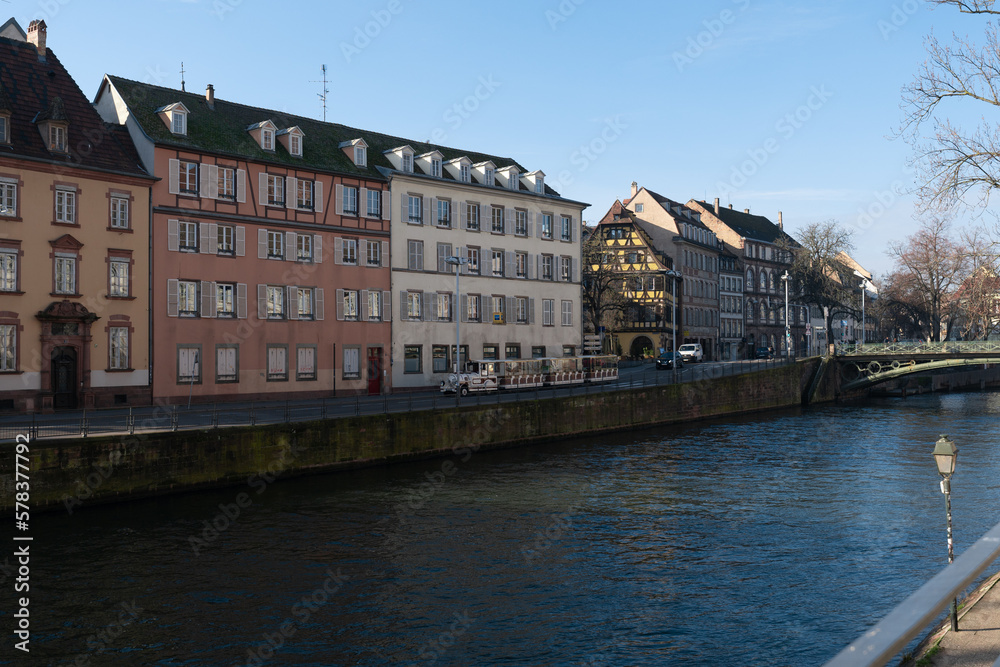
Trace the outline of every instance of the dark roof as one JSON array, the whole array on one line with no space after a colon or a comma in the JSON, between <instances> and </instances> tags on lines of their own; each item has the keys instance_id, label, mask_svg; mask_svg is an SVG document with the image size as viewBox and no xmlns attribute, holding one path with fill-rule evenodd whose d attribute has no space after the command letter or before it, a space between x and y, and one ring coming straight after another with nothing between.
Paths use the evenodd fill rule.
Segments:
<instances>
[{"instance_id":1,"label":"dark roof","mask_svg":"<svg viewBox=\"0 0 1000 667\"><path fill-rule=\"evenodd\" d=\"M679 207L682 211L688 210L695 214L690 218L683 217L684 221L696 227L712 231L698 219L699 211L691 209L684 204L675 201L661 195L647 188L643 188L647 193L669 213L674 216L678 215L674 209Z\"/></svg>"},{"instance_id":2,"label":"dark roof","mask_svg":"<svg viewBox=\"0 0 1000 667\"><path fill-rule=\"evenodd\" d=\"M694 200L697 204L704 208L707 212L711 213L741 236L753 240L774 244L783 239L794 247L799 245L794 239L766 217L747 213L727 207L720 207L716 214L713 206L704 201Z\"/></svg>"},{"instance_id":3,"label":"dark roof","mask_svg":"<svg viewBox=\"0 0 1000 667\"><path fill-rule=\"evenodd\" d=\"M51 50L47 50L45 61L40 61L36 47L30 43L0 37L0 107L10 107L10 147L0 147L0 155L38 159L78 167L107 170L136 175L145 175L134 147L128 136L105 124L93 106ZM50 153L36 123L36 118L49 118L53 114L69 122L68 139L70 155Z\"/></svg>"},{"instance_id":4,"label":"dark roof","mask_svg":"<svg viewBox=\"0 0 1000 667\"><path fill-rule=\"evenodd\" d=\"M413 148L415 157L437 149L443 156L443 162L465 156L475 164L490 160L499 168L514 165L522 174L531 172L510 158L457 149L261 108L215 99L213 109L209 108L205 95L156 86L110 75L106 77L122 96L135 118L148 136L158 145L203 152L219 153L246 159L383 180L394 167L383 153L405 145ZM280 130L298 125L304 135L301 157L293 157L279 144L274 152L262 150L246 129L269 119ZM157 114L157 110L180 101L189 111L187 136L175 136ZM357 167L339 145L356 139L363 139L368 146L367 167ZM560 196L546 185L546 195ZM444 179L453 180L446 169L442 169Z\"/></svg>"}]
</instances>

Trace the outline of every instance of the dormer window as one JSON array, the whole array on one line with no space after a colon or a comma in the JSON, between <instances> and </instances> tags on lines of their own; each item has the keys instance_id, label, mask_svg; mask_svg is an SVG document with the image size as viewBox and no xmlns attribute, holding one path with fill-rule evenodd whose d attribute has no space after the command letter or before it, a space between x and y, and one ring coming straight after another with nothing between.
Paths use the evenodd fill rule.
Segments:
<instances>
[{"instance_id":1,"label":"dormer window","mask_svg":"<svg viewBox=\"0 0 1000 667\"><path fill-rule=\"evenodd\" d=\"M356 166L362 167L366 166L367 159L366 154L366 147L358 145L354 147L354 162Z\"/></svg>"},{"instance_id":2,"label":"dormer window","mask_svg":"<svg viewBox=\"0 0 1000 667\"><path fill-rule=\"evenodd\" d=\"M413 173L413 155L405 152L402 156L402 166L401 171L408 173Z\"/></svg>"},{"instance_id":3,"label":"dormer window","mask_svg":"<svg viewBox=\"0 0 1000 667\"><path fill-rule=\"evenodd\" d=\"M261 134L261 146L264 150L273 151L274 149L274 131L263 127Z\"/></svg>"},{"instance_id":4,"label":"dormer window","mask_svg":"<svg viewBox=\"0 0 1000 667\"><path fill-rule=\"evenodd\" d=\"M494 170L490 168L485 168L484 184L489 186L493 186L495 182L494 175Z\"/></svg>"},{"instance_id":5,"label":"dormer window","mask_svg":"<svg viewBox=\"0 0 1000 667\"><path fill-rule=\"evenodd\" d=\"M50 124L48 133L49 137L48 142L50 151L62 153L67 152L67 126L60 124Z\"/></svg>"},{"instance_id":6,"label":"dormer window","mask_svg":"<svg viewBox=\"0 0 1000 667\"><path fill-rule=\"evenodd\" d=\"M367 152L368 144L362 139L358 138L356 139L341 142L337 145L353 163L357 167L367 167Z\"/></svg>"},{"instance_id":7,"label":"dormer window","mask_svg":"<svg viewBox=\"0 0 1000 667\"><path fill-rule=\"evenodd\" d=\"M275 135L291 156L296 157L302 157L303 153L303 142L304 134L298 126L294 126L282 130ZM262 140L268 128L264 126L262 134Z\"/></svg>"},{"instance_id":8,"label":"dormer window","mask_svg":"<svg viewBox=\"0 0 1000 667\"><path fill-rule=\"evenodd\" d=\"M262 149L269 152L275 152L275 140L277 128L269 119L249 126L248 125L247 130L260 147ZM291 128L288 130L283 130L281 134L283 141L286 141L288 136L293 131L297 132L301 137L301 132L296 128ZM289 144L286 142L285 146L291 153Z\"/></svg>"},{"instance_id":9,"label":"dormer window","mask_svg":"<svg viewBox=\"0 0 1000 667\"><path fill-rule=\"evenodd\" d=\"M181 102L177 102L157 109L158 114L172 134L180 136L186 136L187 132L187 116L190 112Z\"/></svg>"},{"instance_id":10,"label":"dormer window","mask_svg":"<svg viewBox=\"0 0 1000 667\"><path fill-rule=\"evenodd\" d=\"M544 194L545 190L544 181L544 177L537 177L535 181L535 186L534 191L538 194Z\"/></svg>"},{"instance_id":11,"label":"dormer window","mask_svg":"<svg viewBox=\"0 0 1000 667\"><path fill-rule=\"evenodd\" d=\"M463 164L460 168L460 181L468 183L470 180L470 165Z\"/></svg>"},{"instance_id":12,"label":"dormer window","mask_svg":"<svg viewBox=\"0 0 1000 667\"><path fill-rule=\"evenodd\" d=\"M186 114L182 113L173 113L171 116L171 132L180 135L186 135Z\"/></svg>"},{"instance_id":13,"label":"dormer window","mask_svg":"<svg viewBox=\"0 0 1000 667\"><path fill-rule=\"evenodd\" d=\"M431 161L431 175L440 178L442 175L441 166L442 164L440 159L434 158Z\"/></svg>"},{"instance_id":14,"label":"dormer window","mask_svg":"<svg viewBox=\"0 0 1000 667\"><path fill-rule=\"evenodd\" d=\"M289 153L294 156L301 156L302 152L301 137L298 135L289 135Z\"/></svg>"},{"instance_id":15,"label":"dormer window","mask_svg":"<svg viewBox=\"0 0 1000 667\"><path fill-rule=\"evenodd\" d=\"M9 116L5 115L0 115L0 144L10 144L9 133Z\"/></svg>"}]
</instances>

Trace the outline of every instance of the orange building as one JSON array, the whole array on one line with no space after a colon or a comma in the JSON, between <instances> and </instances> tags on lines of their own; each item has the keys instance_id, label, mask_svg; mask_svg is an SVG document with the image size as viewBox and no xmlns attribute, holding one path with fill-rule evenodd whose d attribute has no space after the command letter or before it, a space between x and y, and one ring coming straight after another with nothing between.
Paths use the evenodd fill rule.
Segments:
<instances>
[{"instance_id":1,"label":"orange building","mask_svg":"<svg viewBox=\"0 0 1000 667\"><path fill-rule=\"evenodd\" d=\"M144 404L150 403L148 268L150 190L154 181L139 165L139 158L126 131L106 125L46 44L46 24L33 20L26 35L13 19L0 29L0 158L0 410L37 411L65 408Z\"/></svg>"}]
</instances>

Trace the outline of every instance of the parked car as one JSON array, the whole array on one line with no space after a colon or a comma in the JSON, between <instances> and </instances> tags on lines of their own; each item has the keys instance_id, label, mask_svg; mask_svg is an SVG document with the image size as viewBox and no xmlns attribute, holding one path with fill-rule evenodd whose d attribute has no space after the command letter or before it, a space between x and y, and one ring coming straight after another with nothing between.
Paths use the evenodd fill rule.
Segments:
<instances>
[{"instance_id":1,"label":"parked car","mask_svg":"<svg viewBox=\"0 0 1000 667\"><path fill-rule=\"evenodd\" d=\"M773 357L771 350L767 347L757 347L755 359L772 359Z\"/></svg>"},{"instance_id":2,"label":"parked car","mask_svg":"<svg viewBox=\"0 0 1000 667\"><path fill-rule=\"evenodd\" d=\"M683 368L683 358L679 352L669 353L671 352L665 352L656 359L656 370L672 369L675 362L678 368Z\"/></svg>"},{"instance_id":3,"label":"parked car","mask_svg":"<svg viewBox=\"0 0 1000 667\"><path fill-rule=\"evenodd\" d=\"M683 360L689 362L693 361L702 362L704 356L702 346L700 343L690 343L681 345L678 350Z\"/></svg>"}]
</instances>

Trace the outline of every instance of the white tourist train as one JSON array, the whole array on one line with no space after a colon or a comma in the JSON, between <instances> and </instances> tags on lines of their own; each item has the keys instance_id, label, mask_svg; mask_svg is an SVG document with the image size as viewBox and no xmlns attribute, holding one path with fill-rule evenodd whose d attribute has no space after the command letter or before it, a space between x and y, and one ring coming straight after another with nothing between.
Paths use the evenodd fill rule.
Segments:
<instances>
[{"instance_id":1,"label":"white tourist train","mask_svg":"<svg viewBox=\"0 0 1000 667\"><path fill-rule=\"evenodd\" d=\"M462 396L475 392L495 391L499 389L510 390L614 381L618 379L618 358L613 355L597 355L593 356L544 358L517 360L470 360L462 372L450 374L440 385L440 391L447 393L458 392Z\"/></svg>"}]
</instances>

